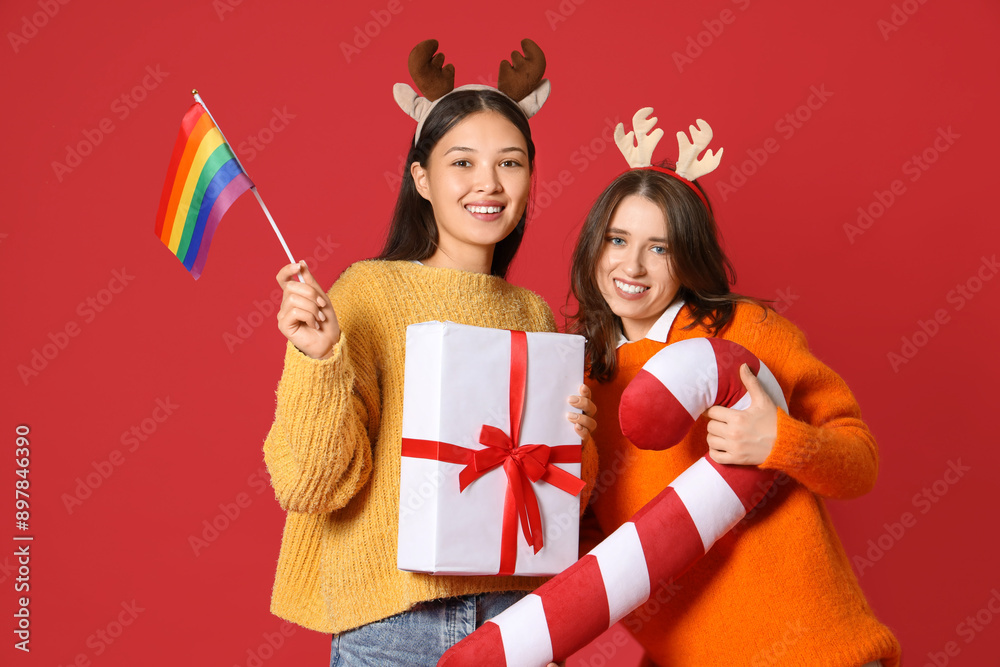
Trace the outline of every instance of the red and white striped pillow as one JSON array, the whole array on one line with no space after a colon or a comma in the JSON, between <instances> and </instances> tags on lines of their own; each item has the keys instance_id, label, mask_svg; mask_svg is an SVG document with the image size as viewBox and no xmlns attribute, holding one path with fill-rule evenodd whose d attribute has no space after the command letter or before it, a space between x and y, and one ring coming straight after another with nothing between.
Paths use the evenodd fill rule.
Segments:
<instances>
[{"instance_id":1,"label":"red and white striped pillow","mask_svg":"<svg viewBox=\"0 0 1000 667\"><path fill-rule=\"evenodd\" d=\"M679 576L739 521L762 498L774 480L774 471L763 471L754 466L730 466L718 464L707 455L689 468L610 536L569 568L490 621L446 652L438 664L452 666L542 667L551 661L564 660L649 599L662 586ZM623 432L638 448L660 450L679 443L704 411L715 404L745 410L751 402L739 374L740 365L748 363L775 404L787 410L782 392L770 370L743 346L717 338L696 338L669 345L651 358L624 391L618 413Z\"/></svg>"}]
</instances>

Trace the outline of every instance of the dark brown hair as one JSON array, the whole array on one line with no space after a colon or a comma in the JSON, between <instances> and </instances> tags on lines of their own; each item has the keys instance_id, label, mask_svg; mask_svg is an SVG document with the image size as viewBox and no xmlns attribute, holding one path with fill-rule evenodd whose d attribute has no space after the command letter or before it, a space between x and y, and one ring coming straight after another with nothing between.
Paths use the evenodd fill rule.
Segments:
<instances>
[{"instance_id":1,"label":"dark brown hair","mask_svg":"<svg viewBox=\"0 0 1000 667\"><path fill-rule=\"evenodd\" d=\"M496 112L512 123L523 134L527 145L529 169L533 172L535 150L526 116L512 99L493 89L480 90L464 90L451 93L441 99L425 120L418 142L414 145L411 138L409 152L404 166L402 183L390 224L390 228L383 248L377 259L390 260L423 260L433 255L437 248L438 238L437 227L431 204L418 193L409 167L414 161L426 168L431 151L443 136L466 117L479 112ZM508 236L495 245L490 274L503 278L521 243L524 233L531 198L517 225Z\"/></svg>"},{"instance_id":2,"label":"dark brown hair","mask_svg":"<svg viewBox=\"0 0 1000 667\"><path fill-rule=\"evenodd\" d=\"M759 301L732 292L730 288L736 279L735 271L720 244L714 214L685 183L672 176L650 169L633 169L617 177L599 196L588 214L574 250L571 273L571 290L578 303L578 311L570 317L569 331L587 337L586 352L590 377L602 383L612 379L616 372L616 345L622 330L622 320L613 313L600 292L595 276L596 268L605 246L606 229L617 207L627 196L640 196L656 204L667 219L667 244L674 274L679 286L677 295L692 309L694 321L689 327L702 326L714 336L730 322L738 302L755 303L766 309Z\"/></svg>"}]
</instances>

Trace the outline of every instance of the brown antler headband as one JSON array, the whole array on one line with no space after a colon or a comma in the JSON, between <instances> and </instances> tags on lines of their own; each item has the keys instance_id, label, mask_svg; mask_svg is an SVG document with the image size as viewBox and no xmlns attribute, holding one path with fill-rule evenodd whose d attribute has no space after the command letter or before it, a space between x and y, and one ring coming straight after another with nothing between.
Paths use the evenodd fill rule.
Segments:
<instances>
[{"instance_id":1,"label":"brown antler headband","mask_svg":"<svg viewBox=\"0 0 1000 667\"><path fill-rule=\"evenodd\" d=\"M409 70L413 79L422 95L418 95L408 84L398 83L393 87L394 98L401 109L418 122L413 143L418 142L424 121L437 102L447 94L461 90L498 90L515 101L528 118L534 115L546 101L550 91L550 82L544 79L545 57L541 49L530 39L522 40L521 45L524 55L516 51L512 52L511 61L501 61L497 88L476 84L454 87L455 68L453 64L444 65L445 57L443 53L437 53L438 41L431 39L420 43L411 51L408 61Z\"/></svg>"},{"instance_id":2,"label":"brown antler headband","mask_svg":"<svg viewBox=\"0 0 1000 667\"><path fill-rule=\"evenodd\" d=\"M455 68L453 64L443 65L446 56L442 53L436 53L438 46L437 40L430 39L422 42L412 49L408 59L408 69L419 90L428 101L435 101L454 89Z\"/></svg>"}]
</instances>

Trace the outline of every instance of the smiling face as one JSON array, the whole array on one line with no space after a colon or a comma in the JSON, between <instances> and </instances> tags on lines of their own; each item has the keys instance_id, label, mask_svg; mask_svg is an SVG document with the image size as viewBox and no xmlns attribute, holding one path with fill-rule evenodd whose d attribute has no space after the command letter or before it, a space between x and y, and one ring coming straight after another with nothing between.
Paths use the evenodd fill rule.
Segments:
<instances>
[{"instance_id":1,"label":"smiling face","mask_svg":"<svg viewBox=\"0 0 1000 667\"><path fill-rule=\"evenodd\" d=\"M613 313L621 318L626 337L631 341L642 339L676 296L679 285L674 275L667 239L667 220L659 206L646 198L630 194L619 203L609 221L595 275L597 286Z\"/></svg>"},{"instance_id":2,"label":"smiling face","mask_svg":"<svg viewBox=\"0 0 1000 667\"><path fill-rule=\"evenodd\" d=\"M425 263L432 266L446 266L489 273L495 244L507 237L519 222L528 201L531 173L526 139L514 125L498 113L487 111L469 115L440 138L428 157L426 167L415 162L410 166L417 192L432 205L438 233L438 249Z\"/></svg>"}]
</instances>

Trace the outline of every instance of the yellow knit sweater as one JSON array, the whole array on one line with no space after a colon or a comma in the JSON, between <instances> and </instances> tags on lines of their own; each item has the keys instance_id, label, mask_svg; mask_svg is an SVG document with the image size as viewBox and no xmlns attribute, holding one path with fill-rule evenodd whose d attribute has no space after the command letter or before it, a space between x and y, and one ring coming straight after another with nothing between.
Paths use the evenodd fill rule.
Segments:
<instances>
[{"instance_id":1,"label":"yellow knit sweater","mask_svg":"<svg viewBox=\"0 0 1000 667\"><path fill-rule=\"evenodd\" d=\"M422 601L480 592L534 589L544 578L438 576L403 572L396 568L405 330L409 324L440 319L484 327L532 331L555 331L553 313L539 296L493 276L458 270L428 267L409 262L365 261L350 266L328 292L343 333L330 359L312 360L288 343L282 376L278 386L275 420L264 444L264 457L279 504L287 513L271 603L271 613L311 629L334 634L399 613ZM594 444L587 442L583 452L584 478L592 483L598 462ZM580 499L585 506L588 489Z\"/></svg>"}]
</instances>

